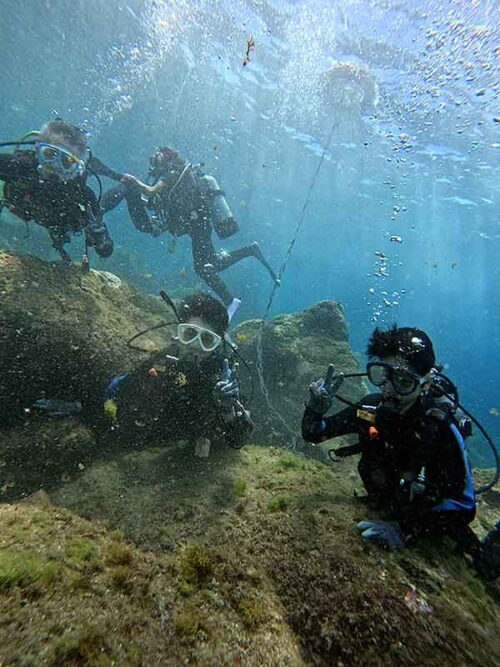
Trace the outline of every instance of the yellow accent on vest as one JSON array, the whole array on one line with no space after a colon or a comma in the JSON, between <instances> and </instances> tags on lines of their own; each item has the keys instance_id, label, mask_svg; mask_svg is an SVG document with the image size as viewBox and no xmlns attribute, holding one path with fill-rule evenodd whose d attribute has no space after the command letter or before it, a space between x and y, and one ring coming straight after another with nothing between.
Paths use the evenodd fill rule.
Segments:
<instances>
[{"instance_id":1,"label":"yellow accent on vest","mask_svg":"<svg viewBox=\"0 0 500 667\"><path fill-rule=\"evenodd\" d=\"M360 409L358 409L356 415L359 418L365 421L367 421L373 424L375 423L375 415L372 413L368 411Z\"/></svg>"}]
</instances>

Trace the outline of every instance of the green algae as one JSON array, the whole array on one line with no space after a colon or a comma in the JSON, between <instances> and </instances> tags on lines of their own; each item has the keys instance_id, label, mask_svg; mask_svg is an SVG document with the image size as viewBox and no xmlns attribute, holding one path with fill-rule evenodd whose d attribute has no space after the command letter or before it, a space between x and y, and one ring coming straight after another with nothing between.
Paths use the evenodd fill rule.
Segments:
<instances>
[{"instance_id":1,"label":"green algae","mask_svg":"<svg viewBox=\"0 0 500 667\"><path fill-rule=\"evenodd\" d=\"M34 584L39 584L46 586L53 582L60 574L60 565L55 562L36 555L28 555L22 552L5 550L0 552L0 592L15 586L26 588Z\"/></svg>"},{"instance_id":2,"label":"green algae","mask_svg":"<svg viewBox=\"0 0 500 667\"><path fill-rule=\"evenodd\" d=\"M183 609L174 616L174 626L176 631L181 637L188 638L194 638L202 626L200 617L198 611L194 608Z\"/></svg>"},{"instance_id":3,"label":"green algae","mask_svg":"<svg viewBox=\"0 0 500 667\"><path fill-rule=\"evenodd\" d=\"M243 479L235 479L233 482L233 487L234 493L237 497L241 497L240 498L245 496L247 491L247 482Z\"/></svg>"},{"instance_id":4,"label":"green algae","mask_svg":"<svg viewBox=\"0 0 500 667\"><path fill-rule=\"evenodd\" d=\"M263 602L255 596L251 597L246 597L239 601L239 610L243 621L246 627L253 629L255 629L264 623L269 615Z\"/></svg>"},{"instance_id":5,"label":"green algae","mask_svg":"<svg viewBox=\"0 0 500 667\"><path fill-rule=\"evenodd\" d=\"M115 565L120 566L129 565L132 561L132 553L129 547L124 543L114 538L106 547L104 559L107 565Z\"/></svg>"},{"instance_id":6,"label":"green algae","mask_svg":"<svg viewBox=\"0 0 500 667\"><path fill-rule=\"evenodd\" d=\"M275 496L268 502L267 507L271 512L275 512L284 511L290 507L293 501L292 497L287 494L279 494Z\"/></svg>"},{"instance_id":7,"label":"green algae","mask_svg":"<svg viewBox=\"0 0 500 667\"><path fill-rule=\"evenodd\" d=\"M94 567L98 566L100 560L98 551L95 544L89 540L78 536L68 540L65 545L65 555L67 560L72 564L78 566L87 566Z\"/></svg>"},{"instance_id":8,"label":"green algae","mask_svg":"<svg viewBox=\"0 0 500 667\"><path fill-rule=\"evenodd\" d=\"M50 662L54 667L75 667L79 665L91 665L94 667L107 667L113 664L108 644L104 632L96 627L90 626L81 629L75 633L68 633L58 638L52 650L52 654Z\"/></svg>"},{"instance_id":9,"label":"green algae","mask_svg":"<svg viewBox=\"0 0 500 667\"><path fill-rule=\"evenodd\" d=\"M114 587L123 591L123 592L130 593L133 588L133 582L132 578L133 574L132 569L128 567L123 565L118 565L109 569L109 575L111 582Z\"/></svg>"},{"instance_id":10,"label":"green algae","mask_svg":"<svg viewBox=\"0 0 500 667\"><path fill-rule=\"evenodd\" d=\"M183 547L180 552L180 572L183 578L187 583L197 587L201 586L211 575L214 569L214 561L213 556L209 550L199 543L195 542L191 542Z\"/></svg>"}]
</instances>

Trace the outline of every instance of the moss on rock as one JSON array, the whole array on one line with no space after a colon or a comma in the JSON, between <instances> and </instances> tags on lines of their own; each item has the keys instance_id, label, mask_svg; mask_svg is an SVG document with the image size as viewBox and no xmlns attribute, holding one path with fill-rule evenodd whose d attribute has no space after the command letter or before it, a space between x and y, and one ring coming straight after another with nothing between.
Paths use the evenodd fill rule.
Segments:
<instances>
[{"instance_id":1,"label":"moss on rock","mask_svg":"<svg viewBox=\"0 0 500 667\"><path fill-rule=\"evenodd\" d=\"M333 363L338 370L346 373L358 371L358 362L348 343L348 330L342 306L334 301L322 301L301 312L276 316L265 325L262 338L262 352L265 382L273 409L259 392L251 408L258 417L255 436L257 440L289 445L300 440L300 423L309 384L325 374L328 364ZM251 320L240 325L234 332L234 338L256 375L257 353L257 338L261 324L260 320ZM345 381L341 393L349 400L363 395L363 385L356 379Z\"/></svg>"}]
</instances>

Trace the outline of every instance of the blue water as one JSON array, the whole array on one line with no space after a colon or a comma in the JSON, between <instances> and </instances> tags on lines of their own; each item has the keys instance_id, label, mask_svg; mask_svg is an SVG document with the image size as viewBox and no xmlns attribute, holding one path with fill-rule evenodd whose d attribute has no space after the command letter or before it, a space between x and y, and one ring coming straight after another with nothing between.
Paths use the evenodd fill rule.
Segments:
<instances>
[{"instance_id":1,"label":"blue water","mask_svg":"<svg viewBox=\"0 0 500 667\"><path fill-rule=\"evenodd\" d=\"M1 137L6 141L42 124L57 112L70 122L88 127L93 152L113 167L145 178L149 155L157 145L172 144L194 162L201 162L221 182L242 232L220 246L229 249L257 239L273 265L278 269L307 200L302 227L273 305L273 313L295 311L327 297L345 305L353 346L362 359L366 340L375 325L416 325L430 333L439 359L460 388L463 401L498 439L500 420L488 412L500 406L497 378L500 373L499 175L500 136L498 76L500 9L498 2L464 3L383 0L282 2L233 1L87 0L83 3L60 0L3 0L0 42L2 68ZM167 238L153 239L134 230L123 207L109 214L108 223L117 247L114 257L94 264L126 276L151 293L161 286L175 293L199 285L191 266L188 238L179 239L175 255L166 251ZM249 259L223 274L232 290L244 298L239 319L262 315L272 286L265 270ZM41 231L18 245L25 251L53 257ZM323 87L325 71L351 62L351 76L338 79L328 94ZM257 42L247 67L242 62L250 35ZM0 243L12 246L12 232L1 227ZM310 185L322 156L324 161L308 199ZM77 241L70 248L75 258L82 254ZM380 256L383 252L386 276L380 274Z\"/></svg>"}]
</instances>

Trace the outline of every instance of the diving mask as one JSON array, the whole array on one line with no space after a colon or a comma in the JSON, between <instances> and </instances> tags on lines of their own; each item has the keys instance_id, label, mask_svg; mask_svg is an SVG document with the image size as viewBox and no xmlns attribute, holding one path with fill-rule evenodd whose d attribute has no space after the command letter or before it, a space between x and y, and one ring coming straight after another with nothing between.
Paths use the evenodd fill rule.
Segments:
<instances>
[{"instance_id":1,"label":"diving mask","mask_svg":"<svg viewBox=\"0 0 500 667\"><path fill-rule=\"evenodd\" d=\"M220 344L222 340L221 336L210 330L199 326L195 324L185 323L178 323L177 334L179 342L185 345L191 345L198 341L200 348L205 352L213 352Z\"/></svg>"},{"instance_id":2,"label":"diving mask","mask_svg":"<svg viewBox=\"0 0 500 667\"><path fill-rule=\"evenodd\" d=\"M390 382L395 392L402 396L407 396L412 394L419 387L426 383L428 379L427 376L421 377L411 372L403 367L381 362L372 362L367 364L367 375L370 382L377 387L383 386L386 382Z\"/></svg>"},{"instance_id":3,"label":"diving mask","mask_svg":"<svg viewBox=\"0 0 500 667\"><path fill-rule=\"evenodd\" d=\"M36 147L39 168L56 175L63 180L72 179L83 175L85 171L85 162L69 151L59 146L47 143L37 142Z\"/></svg>"},{"instance_id":4,"label":"diving mask","mask_svg":"<svg viewBox=\"0 0 500 667\"><path fill-rule=\"evenodd\" d=\"M150 174L154 173L161 169L164 163L164 156L160 150L158 150L149 158L150 166L150 171L149 169Z\"/></svg>"}]
</instances>

